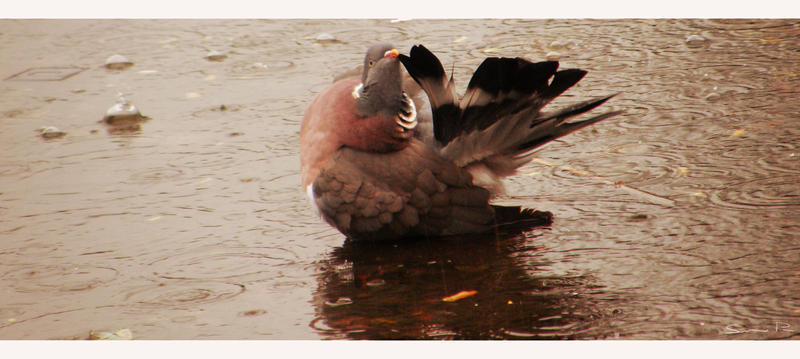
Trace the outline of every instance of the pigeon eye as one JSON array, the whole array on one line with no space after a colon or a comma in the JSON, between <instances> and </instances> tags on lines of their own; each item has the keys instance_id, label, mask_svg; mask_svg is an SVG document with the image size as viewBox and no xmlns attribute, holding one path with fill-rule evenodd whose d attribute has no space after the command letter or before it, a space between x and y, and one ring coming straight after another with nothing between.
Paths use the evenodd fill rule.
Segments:
<instances>
[{"instance_id":1,"label":"pigeon eye","mask_svg":"<svg viewBox=\"0 0 800 359\"><path fill-rule=\"evenodd\" d=\"M370 60L368 64L369 67L372 67L374 64L374 60Z\"/></svg>"}]
</instances>

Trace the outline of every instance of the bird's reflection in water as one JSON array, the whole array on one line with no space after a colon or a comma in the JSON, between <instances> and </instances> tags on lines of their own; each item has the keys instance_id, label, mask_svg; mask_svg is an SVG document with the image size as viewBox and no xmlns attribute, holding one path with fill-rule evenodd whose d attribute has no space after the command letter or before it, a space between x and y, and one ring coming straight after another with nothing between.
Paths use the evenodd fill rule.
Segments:
<instances>
[{"instance_id":1,"label":"bird's reflection in water","mask_svg":"<svg viewBox=\"0 0 800 359\"><path fill-rule=\"evenodd\" d=\"M491 235L438 239L420 239L412 242L374 243L347 242L333 251L320 267L319 288L313 300L317 315L311 326L332 338L371 339L548 339L603 338L608 336L602 311L592 301L592 294L603 290L586 276L558 277L546 274L548 263L541 261L533 234L498 233ZM451 302L442 299L464 291L477 291L474 295Z\"/></svg>"}]
</instances>

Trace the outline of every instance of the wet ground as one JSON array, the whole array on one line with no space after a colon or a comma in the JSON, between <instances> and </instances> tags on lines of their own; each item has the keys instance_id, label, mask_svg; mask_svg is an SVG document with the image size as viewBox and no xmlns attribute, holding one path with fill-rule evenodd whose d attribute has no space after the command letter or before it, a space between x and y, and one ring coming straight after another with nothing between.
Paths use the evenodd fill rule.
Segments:
<instances>
[{"instance_id":1,"label":"wet ground","mask_svg":"<svg viewBox=\"0 0 800 359\"><path fill-rule=\"evenodd\" d=\"M721 339L800 338L800 20L541 20L529 21L249 20L0 20L0 339L88 338L90 333L128 329L134 339L520 338ZM380 40L393 40L403 52L420 42L437 53L463 90L470 72L487 56L522 56L536 60L559 57L563 68L584 68L590 74L554 105L620 91L604 108L627 109L627 113L567 137L539 152L539 158L506 183L509 196L499 200L554 212L554 225L519 234L383 245L352 245L315 215L300 187L297 135L305 106L339 73L360 64L366 46ZM100 122L120 93L150 120L111 125ZM105 69L105 60L118 53L134 64L124 69ZM465 290L476 294L450 303L441 299ZM67 134L44 137L39 129L50 125Z\"/></svg>"}]
</instances>

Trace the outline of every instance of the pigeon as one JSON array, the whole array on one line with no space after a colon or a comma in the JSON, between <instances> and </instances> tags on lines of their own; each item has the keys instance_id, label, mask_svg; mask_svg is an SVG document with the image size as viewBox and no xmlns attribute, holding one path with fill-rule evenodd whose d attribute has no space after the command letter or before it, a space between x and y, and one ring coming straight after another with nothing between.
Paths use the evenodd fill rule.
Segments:
<instances>
[{"instance_id":1,"label":"pigeon","mask_svg":"<svg viewBox=\"0 0 800 359\"><path fill-rule=\"evenodd\" d=\"M324 220L353 241L397 240L488 233L507 225L524 224L524 228L552 224L552 213L518 206L491 205L491 199L504 193L502 180L533 159L535 151L555 139L623 112L606 112L581 121L566 122L571 118L600 106L616 94L587 100L552 112L543 112L542 108L584 77L587 71L576 69L558 70L558 61L532 62L523 58L489 57L475 70L463 96L457 96L452 73L449 80L439 59L423 45L414 45L406 56L389 43L383 41L368 48L360 75L343 76L313 99L305 112L300 132L300 152L302 183L312 203Z\"/></svg>"}]
</instances>

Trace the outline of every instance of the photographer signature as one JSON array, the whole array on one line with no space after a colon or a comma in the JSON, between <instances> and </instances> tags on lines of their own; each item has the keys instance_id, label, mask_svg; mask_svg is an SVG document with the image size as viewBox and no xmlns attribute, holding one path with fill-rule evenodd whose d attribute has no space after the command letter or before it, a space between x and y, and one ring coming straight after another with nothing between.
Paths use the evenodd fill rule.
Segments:
<instances>
[{"instance_id":1,"label":"photographer signature","mask_svg":"<svg viewBox=\"0 0 800 359\"><path fill-rule=\"evenodd\" d=\"M739 324L734 324L726 326L722 332L722 334L730 335L733 334L756 333L783 332L795 332L791 329L791 325L789 323L776 321L773 326L764 327L758 328L749 328L743 325Z\"/></svg>"}]
</instances>

